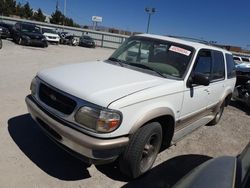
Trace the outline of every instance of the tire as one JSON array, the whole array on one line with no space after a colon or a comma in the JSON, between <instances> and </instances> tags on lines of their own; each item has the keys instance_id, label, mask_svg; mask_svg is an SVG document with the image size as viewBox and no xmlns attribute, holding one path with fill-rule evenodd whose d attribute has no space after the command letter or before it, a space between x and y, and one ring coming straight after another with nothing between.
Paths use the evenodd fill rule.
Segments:
<instances>
[{"instance_id":1,"label":"tire","mask_svg":"<svg viewBox=\"0 0 250 188\"><path fill-rule=\"evenodd\" d=\"M221 105L219 110L216 114L213 120L212 121L207 124L210 125L210 126L218 124L221 118L224 111L225 103L224 101Z\"/></svg>"},{"instance_id":2,"label":"tire","mask_svg":"<svg viewBox=\"0 0 250 188\"><path fill-rule=\"evenodd\" d=\"M0 37L0 49L2 49L2 39Z\"/></svg>"},{"instance_id":3,"label":"tire","mask_svg":"<svg viewBox=\"0 0 250 188\"><path fill-rule=\"evenodd\" d=\"M48 47L48 43L46 41L43 45L43 48L47 48Z\"/></svg>"},{"instance_id":4,"label":"tire","mask_svg":"<svg viewBox=\"0 0 250 188\"><path fill-rule=\"evenodd\" d=\"M17 43L20 45L24 44L23 43L23 41L21 37L17 40Z\"/></svg>"},{"instance_id":5,"label":"tire","mask_svg":"<svg viewBox=\"0 0 250 188\"><path fill-rule=\"evenodd\" d=\"M141 128L134 134L131 136L129 144L122 155L119 160L119 167L121 172L126 176L133 179L138 177L146 172L151 169L152 166L159 152L161 146L162 140L162 130L161 125L157 122L152 122L148 124L147 124Z\"/></svg>"}]
</instances>

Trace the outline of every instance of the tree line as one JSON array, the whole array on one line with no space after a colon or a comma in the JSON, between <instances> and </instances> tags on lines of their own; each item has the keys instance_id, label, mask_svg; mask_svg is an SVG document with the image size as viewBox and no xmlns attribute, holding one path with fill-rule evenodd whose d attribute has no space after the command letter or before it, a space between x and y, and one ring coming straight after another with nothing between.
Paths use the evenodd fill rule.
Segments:
<instances>
[{"instance_id":1,"label":"tree line","mask_svg":"<svg viewBox=\"0 0 250 188\"><path fill-rule=\"evenodd\" d=\"M35 11L30 7L29 2L27 2L23 5L19 2L20 3L16 3L16 0L0 0L0 14L4 16L14 16L12 15L18 16L21 18L43 22L45 22L46 16L45 16L40 8L36 11ZM80 25L74 22L73 19L67 17L63 15L63 14L60 10L56 9L54 13L53 12L50 19L50 23L61 25L76 27L80 27Z\"/></svg>"}]
</instances>

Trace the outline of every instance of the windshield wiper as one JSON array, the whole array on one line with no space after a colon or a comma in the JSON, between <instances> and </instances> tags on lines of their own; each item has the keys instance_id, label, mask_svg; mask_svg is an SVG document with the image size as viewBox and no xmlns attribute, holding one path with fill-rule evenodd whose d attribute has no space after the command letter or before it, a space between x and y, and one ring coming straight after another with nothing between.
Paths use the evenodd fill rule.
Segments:
<instances>
[{"instance_id":1,"label":"windshield wiper","mask_svg":"<svg viewBox=\"0 0 250 188\"><path fill-rule=\"evenodd\" d=\"M121 60L117 58L111 57L107 60L113 61L111 62L115 62L118 63L121 67L125 66L122 64L125 63Z\"/></svg>"},{"instance_id":2,"label":"windshield wiper","mask_svg":"<svg viewBox=\"0 0 250 188\"><path fill-rule=\"evenodd\" d=\"M141 68L149 70L154 72L155 73L156 73L162 77L167 78L167 76L166 76L160 72L148 66L143 64L134 63L130 63L127 65L129 65Z\"/></svg>"}]
</instances>

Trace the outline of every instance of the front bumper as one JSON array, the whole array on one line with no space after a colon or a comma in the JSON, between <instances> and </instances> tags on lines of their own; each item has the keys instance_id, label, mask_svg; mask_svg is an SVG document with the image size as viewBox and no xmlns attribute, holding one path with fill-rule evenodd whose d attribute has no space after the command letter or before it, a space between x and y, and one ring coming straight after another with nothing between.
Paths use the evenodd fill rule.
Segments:
<instances>
[{"instance_id":1,"label":"front bumper","mask_svg":"<svg viewBox=\"0 0 250 188\"><path fill-rule=\"evenodd\" d=\"M47 134L51 138L58 143L63 146L63 148L78 156L86 162L91 163L98 164L102 164L111 162L115 160L119 156L126 146L129 140L129 137L123 137L112 139L106 139L96 138L87 135L74 129L66 122L58 117L55 116L48 112L39 105L33 97L30 95L25 98L28 110L33 118Z\"/></svg>"},{"instance_id":2,"label":"front bumper","mask_svg":"<svg viewBox=\"0 0 250 188\"><path fill-rule=\"evenodd\" d=\"M94 48L95 47L95 43L87 43L81 42L80 41L79 46L87 47L91 47Z\"/></svg>"},{"instance_id":3,"label":"front bumper","mask_svg":"<svg viewBox=\"0 0 250 188\"><path fill-rule=\"evenodd\" d=\"M54 38L46 37L46 40L49 42L54 42L59 43L60 39L61 38Z\"/></svg>"},{"instance_id":4,"label":"front bumper","mask_svg":"<svg viewBox=\"0 0 250 188\"><path fill-rule=\"evenodd\" d=\"M46 45L47 41L46 43L46 40L42 40L32 39L24 39L26 45L35 46L42 46Z\"/></svg>"},{"instance_id":5,"label":"front bumper","mask_svg":"<svg viewBox=\"0 0 250 188\"><path fill-rule=\"evenodd\" d=\"M6 39L4 38L10 38L10 33L8 32L1 32L0 30L0 38Z\"/></svg>"}]
</instances>

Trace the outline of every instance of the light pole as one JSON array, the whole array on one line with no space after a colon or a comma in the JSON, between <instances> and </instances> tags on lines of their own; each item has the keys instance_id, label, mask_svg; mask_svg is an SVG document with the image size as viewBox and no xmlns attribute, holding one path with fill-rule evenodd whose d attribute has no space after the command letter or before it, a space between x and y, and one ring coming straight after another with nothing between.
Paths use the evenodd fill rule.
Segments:
<instances>
[{"instance_id":1,"label":"light pole","mask_svg":"<svg viewBox=\"0 0 250 188\"><path fill-rule=\"evenodd\" d=\"M64 0L64 13L63 26L63 30L64 32L64 28L66 16L66 0Z\"/></svg>"},{"instance_id":2,"label":"light pole","mask_svg":"<svg viewBox=\"0 0 250 188\"><path fill-rule=\"evenodd\" d=\"M66 7L67 3L66 0L64 0L64 15L66 18Z\"/></svg>"},{"instance_id":3,"label":"light pole","mask_svg":"<svg viewBox=\"0 0 250 188\"><path fill-rule=\"evenodd\" d=\"M155 13L156 11L156 9L154 8L145 8L146 13L148 13L148 19L147 28L147 32L146 33L150 32L149 31L150 22L151 18L151 15Z\"/></svg>"}]
</instances>

